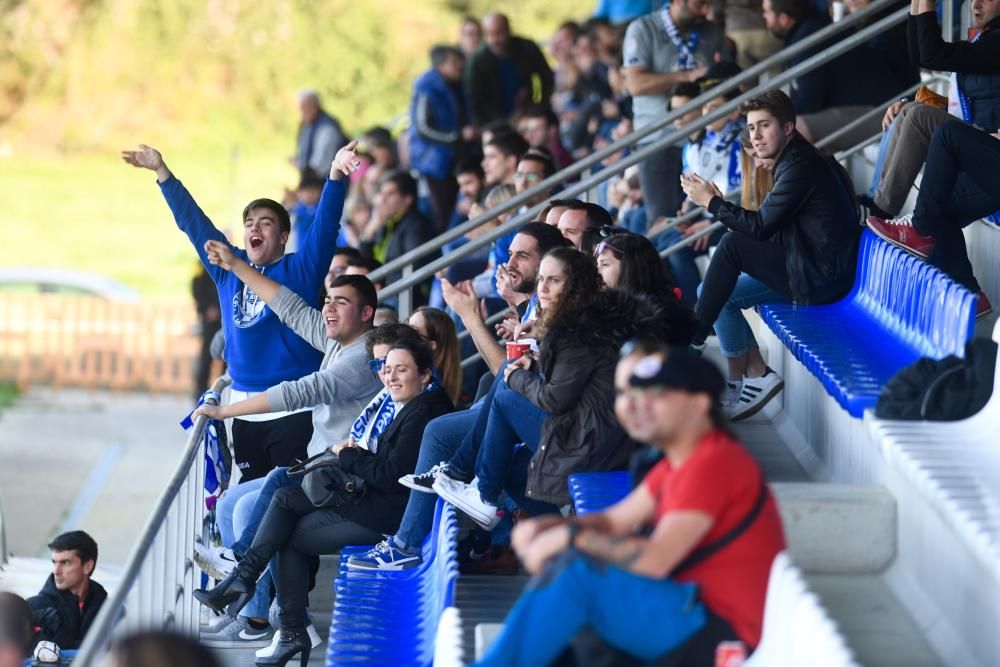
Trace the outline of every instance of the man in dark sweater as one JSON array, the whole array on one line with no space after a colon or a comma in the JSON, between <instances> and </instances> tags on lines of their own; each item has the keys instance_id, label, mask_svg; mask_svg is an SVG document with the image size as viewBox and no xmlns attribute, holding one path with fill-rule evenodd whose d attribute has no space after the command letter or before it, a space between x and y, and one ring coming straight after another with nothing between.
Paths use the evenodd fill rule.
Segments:
<instances>
[{"instance_id":1,"label":"man in dark sweater","mask_svg":"<svg viewBox=\"0 0 1000 667\"><path fill-rule=\"evenodd\" d=\"M32 610L34 623L40 629L37 639L44 641L52 641L62 649L78 649L107 596L105 589L91 578L95 567L98 553L97 543L84 531L72 531L58 536L48 545L52 553L53 570L39 594L30 598L28 603Z\"/></svg>"},{"instance_id":2,"label":"man in dark sweater","mask_svg":"<svg viewBox=\"0 0 1000 667\"><path fill-rule=\"evenodd\" d=\"M830 162L795 132L795 111L789 98L781 91L770 91L741 105L757 158L773 163L774 186L757 211L749 211L724 200L717 186L695 174L682 176L682 186L693 203L706 209L729 229L717 247L699 292L696 313L700 321L693 339L694 346L701 346L714 328L729 366L729 388L724 406L731 420L742 419L755 413L784 387L782 377L766 366L741 310L765 302L794 302L800 304L828 304L846 295L853 283L859 232L852 198L843 179Z\"/></svg>"},{"instance_id":3,"label":"man in dark sweater","mask_svg":"<svg viewBox=\"0 0 1000 667\"><path fill-rule=\"evenodd\" d=\"M506 119L515 111L531 105L548 106L554 85L553 74L542 52L534 42L511 34L508 17L494 12L483 19L484 42L469 58L466 64L464 76L464 85L475 124L482 127L493 121Z\"/></svg>"}]
</instances>

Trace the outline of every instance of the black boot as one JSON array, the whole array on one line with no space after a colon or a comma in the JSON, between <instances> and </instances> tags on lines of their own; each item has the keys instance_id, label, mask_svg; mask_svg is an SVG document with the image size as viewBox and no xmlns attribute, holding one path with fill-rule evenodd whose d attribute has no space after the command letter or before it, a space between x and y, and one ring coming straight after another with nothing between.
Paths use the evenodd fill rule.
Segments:
<instances>
[{"instance_id":1,"label":"black boot","mask_svg":"<svg viewBox=\"0 0 1000 667\"><path fill-rule=\"evenodd\" d=\"M225 612L234 618L249 601L254 596L257 577L239 565L235 570L211 590L197 590L192 594L199 602L219 613Z\"/></svg>"},{"instance_id":2,"label":"black boot","mask_svg":"<svg viewBox=\"0 0 1000 667\"><path fill-rule=\"evenodd\" d=\"M282 627L279 631L279 640L271 656L256 659L255 665L262 667L269 666L283 667L296 655L300 655L300 667L306 667L311 653L311 642L305 628L290 628Z\"/></svg>"}]
</instances>

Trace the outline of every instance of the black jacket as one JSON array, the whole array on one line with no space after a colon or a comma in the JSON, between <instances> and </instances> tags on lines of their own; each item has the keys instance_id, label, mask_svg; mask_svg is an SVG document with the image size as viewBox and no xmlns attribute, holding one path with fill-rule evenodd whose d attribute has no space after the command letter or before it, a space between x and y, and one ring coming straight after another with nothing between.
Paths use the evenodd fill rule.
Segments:
<instances>
[{"instance_id":1,"label":"black jacket","mask_svg":"<svg viewBox=\"0 0 1000 667\"><path fill-rule=\"evenodd\" d=\"M386 227L379 232L377 238L369 242L361 242L360 247L361 252L387 264L432 239L435 234L432 223L420 213L414 203L395 224L391 230ZM415 268L419 268L437 257L433 253L415 262ZM390 284L402 278L402 272L396 272L386 277L385 284ZM386 245L384 257L376 257L375 248L384 241ZM385 241L386 236L390 237Z\"/></svg>"},{"instance_id":2,"label":"black jacket","mask_svg":"<svg viewBox=\"0 0 1000 667\"><path fill-rule=\"evenodd\" d=\"M34 623L41 629L36 638L40 641L52 641L62 649L77 649L94 620L107 597L107 593L101 585L92 579L89 584L89 590L81 610L79 606L79 598L68 591L61 591L56 587L53 575L50 575L38 595L31 597L27 601L32 610Z\"/></svg>"},{"instance_id":3,"label":"black jacket","mask_svg":"<svg viewBox=\"0 0 1000 667\"><path fill-rule=\"evenodd\" d=\"M935 12L928 12L908 18L908 41L911 60L916 64L927 69L957 73L959 86L969 99L972 113L972 122L990 133L996 132L1000 127L1000 17L994 19L985 27L982 35L975 43L963 41L949 42L943 41Z\"/></svg>"},{"instance_id":4,"label":"black jacket","mask_svg":"<svg viewBox=\"0 0 1000 667\"><path fill-rule=\"evenodd\" d=\"M614 414L614 373L621 345L627 340L641 336L665 339L667 334L661 311L645 299L616 290L602 290L571 324L547 331L540 342L538 368L541 373L521 369L513 372L507 380L510 387L549 414L542 427L540 445L530 463L526 493L531 498L556 504L567 504L570 500L566 480L571 473L625 469L635 445L623 431Z\"/></svg>"},{"instance_id":5,"label":"black jacket","mask_svg":"<svg viewBox=\"0 0 1000 667\"><path fill-rule=\"evenodd\" d=\"M503 107L502 88L497 58L483 43L468 59L464 73L464 84L473 121L480 126L508 116ZM534 42L520 37L511 36L508 57L514 62L522 85L514 109L535 105L547 106L554 87L554 76L542 52Z\"/></svg>"},{"instance_id":6,"label":"black jacket","mask_svg":"<svg viewBox=\"0 0 1000 667\"><path fill-rule=\"evenodd\" d=\"M781 245L784 250L789 287L794 302L805 305L830 303L846 295L853 285L860 229L851 194L833 167L813 146L796 135L780 154L774 167L774 187L761 204L759 211L749 211L715 196L709 203L708 210L730 230Z\"/></svg>"},{"instance_id":7,"label":"black jacket","mask_svg":"<svg viewBox=\"0 0 1000 667\"><path fill-rule=\"evenodd\" d=\"M444 389L439 388L421 394L405 404L379 439L379 445L375 454L361 448L344 448L338 456L343 469L364 479L366 483L365 497L357 504L336 508L338 514L371 530L391 535L398 529L411 491L397 482L401 476L414 473L424 429L432 419L453 411L454 407Z\"/></svg>"}]
</instances>

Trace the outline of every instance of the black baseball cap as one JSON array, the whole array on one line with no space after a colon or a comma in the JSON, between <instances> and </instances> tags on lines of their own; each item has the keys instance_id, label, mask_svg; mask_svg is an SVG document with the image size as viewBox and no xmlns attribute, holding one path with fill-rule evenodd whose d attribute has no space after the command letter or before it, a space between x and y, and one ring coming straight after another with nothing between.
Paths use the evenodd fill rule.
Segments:
<instances>
[{"instance_id":1,"label":"black baseball cap","mask_svg":"<svg viewBox=\"0 0 1000 667\"><path fill-rule=\"evenodd\" d=\"M683 348L670 348L664 354L656 353L645 357L638 362L629 381L630 387L641 388L657 388L675 389L695 394L706 393L715 401L719 400L725 387L725 381L720 371L714 364Z\"/></svg>"}]
</instances>

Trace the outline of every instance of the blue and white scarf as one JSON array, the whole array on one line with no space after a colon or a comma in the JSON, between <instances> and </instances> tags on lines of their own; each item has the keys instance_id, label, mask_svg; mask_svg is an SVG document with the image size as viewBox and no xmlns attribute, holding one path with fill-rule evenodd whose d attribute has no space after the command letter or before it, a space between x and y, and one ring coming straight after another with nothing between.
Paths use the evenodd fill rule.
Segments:
<instances>
[{"instance_id":1,"label":"blue and white scarf","mask_svg":"<svg viewBox=\"0 0 1000 667\"><path fill-rule=\"evenodd\" d=\"M698 29L693 29L687 43L682 40L680 34L669 13L670 3L666 3L660 11L661 20L665 31L678 52L678 70L684 71L694 69L696 65L695 54L699 40L700 34Z\"/></svg>"},{"instance_id":2,"label":"blue and white scarf","mask_svg":"<svg viewBox=\"0 0 1000 667\"><path fill-rule=\"evenodd\" d=\"M396 405L387 389L383 389L369 403L362 411L352 426L351 435L358 446L376 454L380 438L391 423L396 413ZM439 384L433 380L423 389L424 393L437 389Z\"/></svg>"},{"instance_id":3,"label":"blue and white scarf","mask_svg":"<svg viewBox=\"0 0 1000 667\"><path fill-rule=\"evenodd\" d=\"M729 121L719 132L708 130L694 155L695 164L692 169L704 178L713 182L725 193L740 188L742 180L739 153L742 149L737 138L745 125L741 118Z\"/></svg>"}]
</instances>

